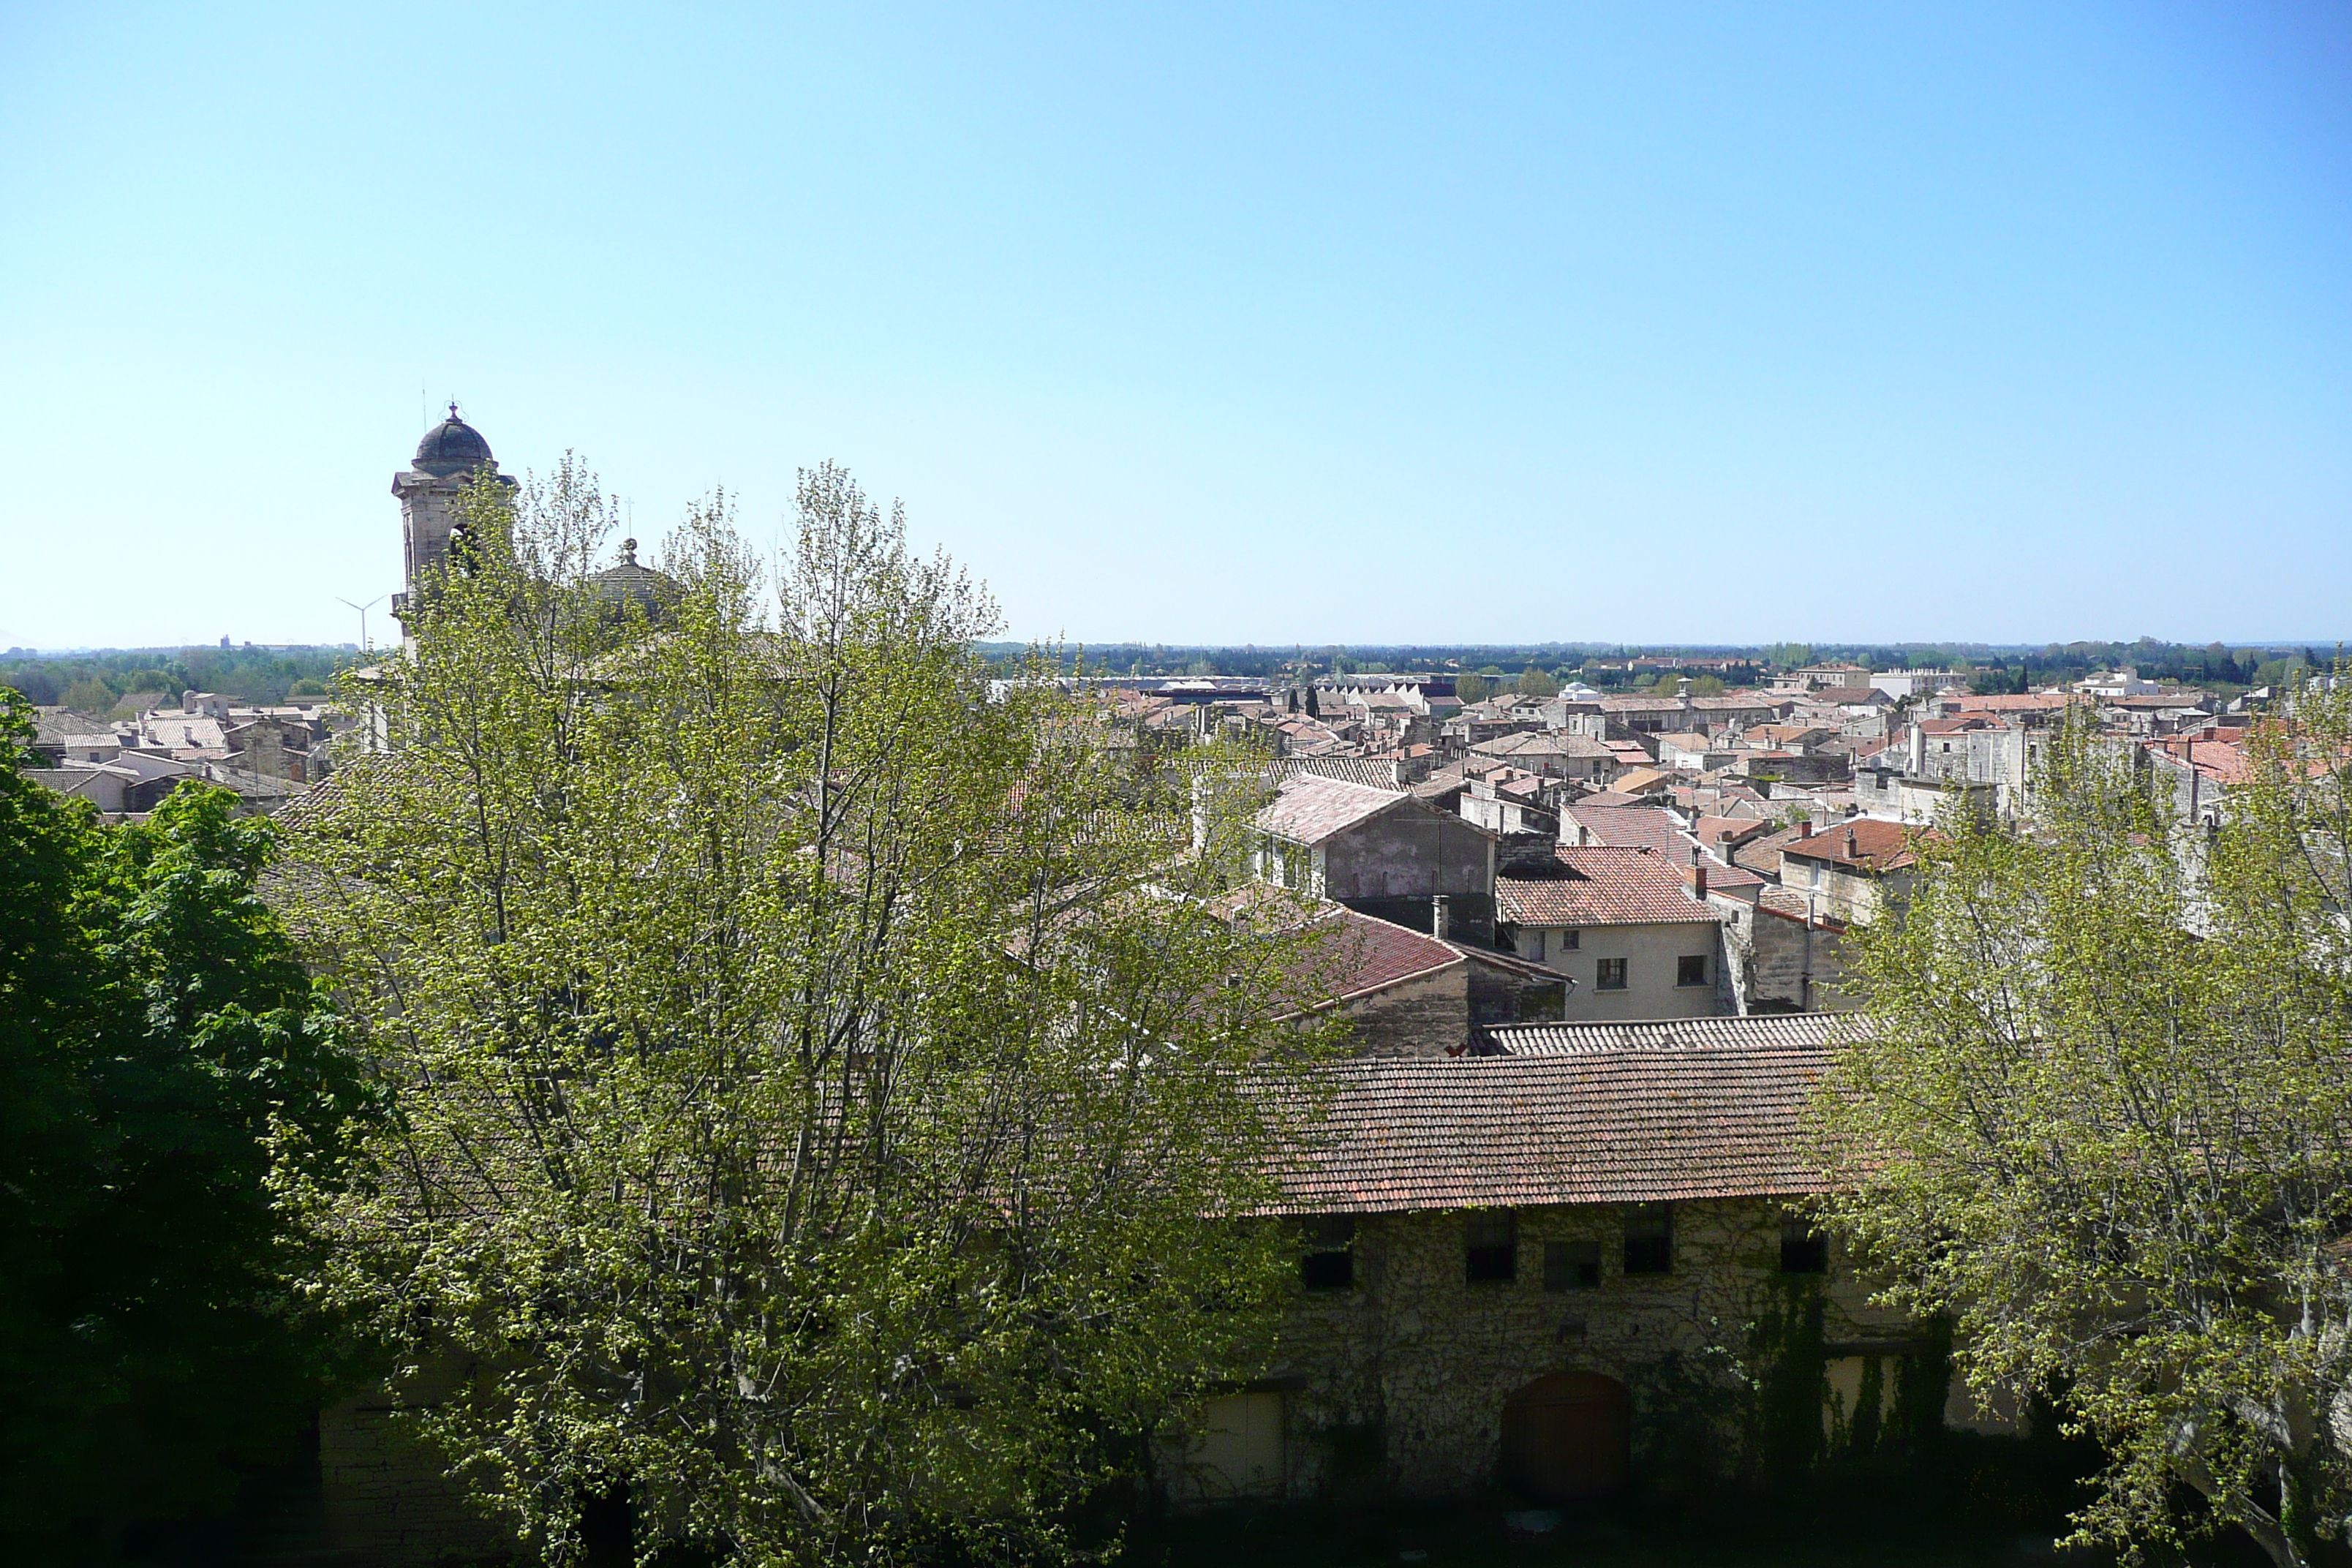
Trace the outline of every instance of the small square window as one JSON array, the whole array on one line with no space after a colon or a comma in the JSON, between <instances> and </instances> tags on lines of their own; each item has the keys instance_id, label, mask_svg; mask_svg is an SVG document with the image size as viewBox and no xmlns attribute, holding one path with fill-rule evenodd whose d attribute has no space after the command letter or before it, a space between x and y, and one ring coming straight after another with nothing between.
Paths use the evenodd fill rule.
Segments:
<instances>
[{"instance_id":1,"label":"small square window","mask_svg":"<svg viewBox=\"0 0 2352 1568\"><path fill-rule=\"evenodd\" d=\"M1601 959L1597 962L1595 989L1601 991L1623 990L1627 988L1627 960L1623 958Z\"/></svg>"},{"instance_id":2,"label":"small square window","mask_svg":"<svg viewBox=\"0 0 2352 1568\"><path fill-rule=\"evenodd\" d=\"M1623 1271L1629 1275L1662 1275L1672 1271L1672 1239L1671 1205L1663 1203L1629 1205L1624 1212Z\"/></svg>"},{"instance_id":3,"label":"small square window","mask_svg":"<svg viewBox=\"0 0 2352 1568\"><path fill-rule=\"evenodd\" d=\"M1303 1227L1305 1249L1301 1260L1301 1283L1308 1289L1332 1289L1350 1288L1354 1282L1352 1246L1356 1223L1352 1215L1326 1215L1310 1218Z\"/></svg>"},{"instance_id":4,"label":"small square window","mask_svg":"<svg viewBox=\"0 0 2352 1568\"><path fill-rule=\"evenodd\" d=\"M1704 955L1685 955L1677 959L1677 985L1685 987L1708 984L1707 958Z\"/></svg>"},{"instance_id":5,"label":"small square window","mask_svg":"<svg viewBox=\"0 0 2352 1568\"><path fill-rule=\"evenodd\" d=\"M1508 1210L1474 1212L1468 1216L1465 1228L1465 1279L1470 1283L1515 1281L1516 1278L1516 1216Z\"/></svg>"},{"instance_id":6,"label":"small square window","mask_svg":"<svg viewBox=\"0 0 2352 1568\"><path fill-rule=\"evenodd\" d=\"M1780 1272L1788 1274L1826 1274L1828 1268L1827 1237L1816 1229L1801 1215L1790 1215L1783 1220L1780 1245Z\"/></svg>"},{"instance_id":7,"label":"small square window","mask_svg":"<svg viewBox=\"0 0 2352 1568\"><path fill-rule=\"evenodd\" d=\"M1556 1241L1545 1243L1543 1289L1553 1292L1596 1289L1601 1281L1600 1243L1596 1241Z\"/></svg>"},{"instance_id":8,"label":"small square window","mask_svg":"<svg viewBox=\"0 0 2352 1568\"><path fill-rule=\"evenodd\" d=\"M1580 944L1580 931L1573 929L1559 931L1558 950L1563 952L1578 951Z\"/></svg>"}]
</instances>

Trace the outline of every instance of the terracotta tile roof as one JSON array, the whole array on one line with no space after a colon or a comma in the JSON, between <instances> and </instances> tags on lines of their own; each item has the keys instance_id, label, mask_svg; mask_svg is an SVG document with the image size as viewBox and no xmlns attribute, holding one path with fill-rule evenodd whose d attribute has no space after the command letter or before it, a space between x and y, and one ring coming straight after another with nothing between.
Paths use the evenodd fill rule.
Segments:
<instances>
[{"instance_id":1,"label":"terracotta tile roof","mask_svg":"<svg viewBox=\"0 0 2352 1568\"><path fill-rule=\"evenodd\" d=\"M1394 761L1380 758L1332 757L1291 757L1277 759L1269 765L1270 781L1279 788L1292 779L1307 775L1331 778L1393 793L1398 789Z\"/></svg>"},{"instance_id":2,"label":"terracotta tile roof","mask_svg":"<svg viewBox=\"0 0 2352 1568\"><path fill-rule=\"evenodd\" d=\"M1612 790L1592 792L1580 798L1576 805L1590 806L1632 806L1643 805L1645 797Z\"/></svg>"},{"instance_id":3,"label":"terracotta tile roof","mask_svg":"<svg viewBox=\"0 0 2352 1568\"><path fill-rule=\"evenodd\" d=\"M1745 841L1732 851L1734 864L1769 877L1780 875L1781 855L1784 846L1800 838L1801 828L1793 826Z\"/></svg>"},{"instance_id":4,"label":"terracotta tile roof","mask_svg":"<svg viewBox=\"0 0 2352 1568\"><path fill-rule=\"evenodd\" d=\"M1489 1044L1505 1054L1517 1056L1578 1054L1616 1049L1817 1048L1827 1045L1835 1014L1815 1012L1655 1020L1555 1022L1492 1026L1483 1031Z\"/></svg>"},{"instance_id":5,"label":"terracotta tile roof","mask_svg":"<svg viewBox=\"0 0 2352 1568\"><path fill-rule=\"evenodd\" d=\"M1581 828L1591 842L1601 846L1650 848L1679 859L1686 844L1675 817L1664 809L1649 805L1611 806L1592 805L1589 799L1570 804L1563 814Z\"/></svg>"},{"instance_id":6,"label":"terracotta tile roof","mask_svg":"<svg viewBox=\"0 0 2352 1568\"><path fill-rule=\"evenodd\" d=\"M1496 910L1503 919L1518 924L1543 927L1590 927L1624 924L1717 923L1720 915L1687 894L1683 878L1669 861L1641 849L1615 847L1561 847L1555 851L1556 866L1496 878Z\"/></svg>"},{"instance_id":7,"label":"terracotta tile roof","mask_svg":"<svg viewBox=\"0 0 2352 1568\"><path fill-rule=\"evenodd\" d=\"M1255 826L1272 836L1312 847L1412 798L1403 793L1314 774L1302 774L1285 783L1276 802L1256 815Z\"/></svg>"},{"instance_id":8,"label":"terracotta tile roof","mask_svg":"<svg viewBox=\"0 0 2352 1568\"><path fill-rule=\"evenodd\" d=\"M1726 845L1741 843L1763 834L1768 825L1759 819L1717 816L1702 816L1694 826L1694 836L1710 848L1718 848Z\"/></svg>"},{"instance_id":9,"label":"terracotta tile roof","mask_svg":"<svg viewBox=\"0 0 2352 1568\"><path fill-rule=\"evenodd\" d=\"M1614 754L1605 743L1583 737L1560 735L1539 731L1522 731L1478 742L1471 749L1483 754L1500 757L1552 755L1582 758L1610 757Z\"/></svg>"},{"instance_id":10,"label":"terracotta tile roof","mask_svg":"<svg viewBox=\"0 0 2352 1568\"><path fill-rule=\"evenodd\" d=\"M1652 767L1638 767L1622 775L1614 783L1619 792L1637 795L1664 786L1671 783L1673 774Z\"/></svg>"},{"instance_id":11,"label":"terracotta tile roof","mask_svg":"<svg viewBox=\"0 0 2352 1568\"><path fill-rule=\"evenodd\" d=\"M1725 862L1710 856L1704 863L1709 889L1745 898L1748 890L1765 887L1765 879L1755 872ZM1692 881L1690 866L1681 867L1679 873L1686 885Z\"/></svg>"},{"instance_id":12,"label":"terracotta tile roof","mask_svg":"<svg viewBox=\"0 0 2352 1568\"><path fill-rule=\"evenodd\" d=\"M1352 1062L1328 1068L1328 1097L1276 1166L1281 1193L1276 1213L1354 1213L1687 1200L1808 1194L1826 1185L1802 1157L1797 1115L1830 1058L1822 1047L1759 1044L1695 1049L1605 1048L1560 1054Z\"/></svg>"},{"instance_id":13,"label":"terracotta tile roof","mask_svg":"<svg viewBox=\"0 0 2352 1568\"><path fill-rule=\"evenodd\" d=\"M1447 943L1405 927L1333 904L1330 918L1337 921L1339 933L1332 948L1341 966L1333 984L1337 999L1343 1001L1441 972L1465 961L1462 952Z\"/></svg>"},{"instance_id":14,"label":"terracotta tile roof","mask_svg":"<svg viewBox=\"0 0 2352 1568\"><path fill-rule=\"evenodd\" d=\"M1856 818L1816 832L1810 838L1792 840L1781 847L1781 857L1819 861L1866 871L1881 871L1904 868L1917 864L1909 844L1911 831L1902 824L1868 818Z\"/></svg>"}]
</instances>

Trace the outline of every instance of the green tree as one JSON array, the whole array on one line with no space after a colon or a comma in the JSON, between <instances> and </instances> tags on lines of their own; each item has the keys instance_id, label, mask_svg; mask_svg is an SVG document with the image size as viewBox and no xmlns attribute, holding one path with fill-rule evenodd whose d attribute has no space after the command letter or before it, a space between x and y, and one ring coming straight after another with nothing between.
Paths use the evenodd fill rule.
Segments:
<instances>
[{"instance_id":1,"label":"green tree","mask_svg":"<svg viewBox=\"0 0 2352 1568\"><path fill-rule=\"evenodd\" d=\"M302 853L334 895L307 927L377 1053L401 1115L366 1146L364 1184L313 1195L311 1223L337 1249L328 1293L378 1323L412 1368L475 1368L445 1388L411 1375L395 1391L475 1488L558 1562L635 1545L638 1519L758 1562L889 1562L920 1550L1055 1552L1070 1501L1155 1453L1150 1443L1204 1387L1257 1365L1296 1253L1278 1229L1217 1219L1258 1206L1276 1102L1249 1086L1290 1081L1324 1037L1273 1022L1305 952L1295 919L1220 917L1243 817L1264 760L1186 749L1202 784L1142 774L1042 678L1060 663L1044 653L993 700L974 645L994 628L990 602L943 560L922 561L838 469L803 475L798 542L767 584L717 505L694 514L664 554L676 586L660 626L600 599L589 576L613 510L571 464L505 506L486 488L468 497L475 564L419 595L415 655L389 655L371 699L394 716L394 761L349 767Z\"/></svg>"},{"instance_id":2,"label":"green tree","mask_svg":"<svg viewBox=\"0 0 2352 1568\"><path fill-rule=\"evenodd\" d=\"M1559 680L1552 675L1531 665L1523 671L1515 683L1517 693L1522 697L1549 698L1558 696L1559 689Z\"/></svg>"},{"instance_id":3,"label":"green tree","mask_svg":"<svg viewBox=\"0 0 2352 1568\"><path fill-rule=\"evenodd\" d=\"M1493 695L1495 689L1492 680L1484 675L1474 673L1465 673L1456 678L1455 684L1456 696L1465 704L1483 702Z\"/></svg>"},{"instance_id":4,"label":"green tree","mask_svg":"<svg viewBox=\"0 0 2352 1568\"><path fill-rule=\"evenodd\" d=\"M2030 832L1960 819L1919 848L1927 867L1904 917L1850 934L1847 953L1869 1002L1817 1107L1823 1149L1852 1185L1829 1212L1915 1311L1955 1320L1961 1369L1979 1394L2052 1400L2112 1457L2095 1500L2076 1517L2084 1539L2173 1541L2186 1526L2174 1503L2182 1482L2208 1500L2210 1519L2246 1529L2278 1563L2301 1563L2352 1511L2347 1439L2352 1439L2352 1284L2341 1251L2352 1226L2352 940L2343 921L2352 833L2345 790L2352 735L2344 692L2299 693L2291 720L2256 738L2254 773L2214 829L2175 821L2124 752L2082 724L2057 732L2034 786Z\"/></svg>"},{"instance_id":5,"label":"green tree","mask_svg":"<svg viewBox=\"0 0 2352 1568\"><path fill-rule=\"evenodd\" d=\"M296 1310L284 1233L268 1192L271 1137L284 1137L289 1168L333 1152L343 1122L365 1106L332 1026L277 921L253 893L274 841L267 821L236 818L233 795L201 786L174 791L145 823L106 828L84 806L24 778L29 710L16 693L0 688L0 1538L42 1562L106 1552L120 1528L225 1503L237 1463L272 1458L301 1430L332 1372L332 1337Z\"/></svg>"},{"instance_id":6,"label":"green tree","mask_svg":"<svg viewBox=\"0 0 2352 1568\"><path fill-rule=\"evenodd\" d=\"M1721 678L1712 674L1702 674L1694 680L1690 693L1695 697L1718 697L1726 694L1727 685Z\"/></svg>"}]
</instances>

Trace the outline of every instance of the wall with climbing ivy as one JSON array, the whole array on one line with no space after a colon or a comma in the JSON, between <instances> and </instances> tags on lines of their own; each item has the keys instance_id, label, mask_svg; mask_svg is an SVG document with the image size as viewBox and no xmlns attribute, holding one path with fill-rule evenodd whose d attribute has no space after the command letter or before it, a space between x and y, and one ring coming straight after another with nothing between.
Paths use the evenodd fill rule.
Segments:
<instances>
[{"instance_id":1,"label":"wall with climbing ivy","mask_svg":"<svg viewBox=\"0 0 2352 1568\"><path fill-rule=\"evenodd\" d=\"M1503 1405L1517 1391L1551 1372L1594 1372L1620 1381L1632 1392L1633 1485L1658 1494L1734 1480L1763 1487L1830 1466L1903 1455L1958 1413L1949 1390L1948 1336L1867 1303L1868 1288L1832 1249L1827 1274L1782 1273L1783 1206L1764 1199L1687 1203L1672 1206L1672 1270L1660 1275L1625 1272L1625 1209L1598 1205L1520 1209L1510 1216L1514 1266L1509 1279L1473 1282L1466 1261L1473 1239L1494 1242L1494 1219L1474 1238L1472 1212L1366 1215L1356 1219L1348 1286L1300 1290L1267 1378L1255 1386L1286 1394L1286 1489L1293 1496L1461 1497L1496 1489ZM1597 1261L1598 1281L1585 1286L1563 1264Z\"/></svg>"}]
</instances>

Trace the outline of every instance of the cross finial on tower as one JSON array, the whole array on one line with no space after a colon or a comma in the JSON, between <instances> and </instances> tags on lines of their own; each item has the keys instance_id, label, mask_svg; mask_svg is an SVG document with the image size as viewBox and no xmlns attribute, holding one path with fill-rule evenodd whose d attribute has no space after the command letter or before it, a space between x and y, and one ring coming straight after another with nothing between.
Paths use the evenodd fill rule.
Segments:
<instances>
[{"instance_id":1,"label":"cross finial on tower","mask_svg":"<svg viewBox=\"0 0 2352 1568\"><path fill-rule=\"evenodd\" d=\"M458 418L458 406L453 399L447 405L449 417L453 422Z\"/></svg>"}]
</instances>

